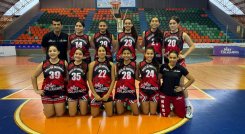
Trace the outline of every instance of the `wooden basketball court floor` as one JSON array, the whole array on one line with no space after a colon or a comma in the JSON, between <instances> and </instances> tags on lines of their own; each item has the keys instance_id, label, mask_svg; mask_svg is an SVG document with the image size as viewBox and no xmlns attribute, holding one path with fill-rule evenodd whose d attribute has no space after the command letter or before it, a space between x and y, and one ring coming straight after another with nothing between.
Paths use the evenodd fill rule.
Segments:
<instances>
[{"instance_id":1,"label":"wooden basketball court floor","mask_svg":"<svg viewBox=\"0 0 245 134\"><path fill-rule=\"evenodd\" d=\"M34 93L32 89L30 77L37 65L37 63L31 62L29 61L30 57L0 57L0 133L53 133L57 134L66 133L81 133L85 134L89 133L94 134L138 134L161 133L207 134L245 133L244 123L245 117L244 111L245 107L245 58L227 57L211 57L212 61L192 64L188 64L187 67L196 80L194 84L189 88L190 100L194 107L194 115L192 119L181 119L177 117L166 118L155 115L145 115L133 116L128 113L122 116L106 117L104 113L101 117L93 118L89 115L83 116L70 117L67 115L63 117L57 117L46 119L43 114L41 101L39 96ZM38 80L40 87L42 80L42 76Z\"/></svg>"}]
</instances>

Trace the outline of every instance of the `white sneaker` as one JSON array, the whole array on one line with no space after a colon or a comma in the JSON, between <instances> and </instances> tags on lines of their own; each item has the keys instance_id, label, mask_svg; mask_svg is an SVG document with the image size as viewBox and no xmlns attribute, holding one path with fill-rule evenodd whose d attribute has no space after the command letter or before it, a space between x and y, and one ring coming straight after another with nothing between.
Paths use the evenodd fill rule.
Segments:
<instances>
[{"instance_id":1,"label":"white sneaker","mask_svg":"<svg viewBox=\"0 0 245 134\"><path fill-rule=\"evenodd\" d=\"M186 106L186 118L190 118L189 119L193 117L193 106L189 105L190 106Z\"/></svg>"}]
</instances>

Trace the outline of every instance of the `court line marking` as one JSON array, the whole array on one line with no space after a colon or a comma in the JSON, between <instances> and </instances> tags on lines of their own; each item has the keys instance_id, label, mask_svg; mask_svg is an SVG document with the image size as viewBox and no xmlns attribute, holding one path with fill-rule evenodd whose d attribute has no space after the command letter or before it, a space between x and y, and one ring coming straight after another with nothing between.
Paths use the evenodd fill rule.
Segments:
<instances>
[{"instance_id":1,"label":"court line marking","mask_svg":"<svg viewBox=\"0 0 245 134\"><path fill-rule=\"evenodd\" d=\"M174 125L164 130L154 133L155 134L164 134L175 130L185 124L189 119L185 118L184 117L181 121Z\"/></svg>"},{"instance_id":2,"label":"court line marking","mask_svg":"<svg viewBox=\"0 0 245 134\"><path fill-rule=\"evenodd\" d=\"M3 100L4 100L11 96L24 90L27 89L33 85L30 85L22 89L20 89L20 90L13 93L2 98L0 99ZM38 84L43 81L38 81L37 84ZM29 99L28 97L27 99Z\"/></svg>"},{"instance_id":3,"label":"court line marking","mask_svg":"<svg viewBox=\"0 0 245 134\"><path fill-rule=\"evenodd\" d=\"M20 128L27 133L34 134L41 134L33 130L24 124L21 119L20 114L21 110L26 103L27 103L32 99L29 99L27 100L18 107L14 114L14 118L15 122L19 127Z\"/></svg>"},{"instance_id":4,"label":"court line marking","mask_svg":"<svg viewBox=\"0 0 245 134\"><path fill-rule=\"evenodd\" d=\"M201 89L193 84L192 85L192 86L201 92L211 98L208 99L213 100L215 100L215 98L210 95L209 94L205 92ZM199 100L205 100L203 99L199 98L201 99Z\"/></svg>"}]
</instances>

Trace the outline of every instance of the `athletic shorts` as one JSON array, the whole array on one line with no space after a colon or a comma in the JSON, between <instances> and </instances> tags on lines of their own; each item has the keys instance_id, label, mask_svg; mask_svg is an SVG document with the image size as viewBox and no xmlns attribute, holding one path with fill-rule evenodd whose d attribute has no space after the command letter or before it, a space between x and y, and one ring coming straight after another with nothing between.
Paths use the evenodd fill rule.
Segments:
<instances>
[{"instance_id":1,"label":"athletic shorts","mask_svg":"<svg viewBox=\"0 0 245 134\"><path fill-rule=\"evenodd\" d=\"M159 99L160 107L160 112L162 116L167 117L168 117L171 111L170 107L170 103L172 103L174 107L174 109L173 109L175 114L181 118L184 118L186 114L185 101L185 100L184 96L168 96L162 93L160 93L160 98L159 96L160 100Z\"/></svg>"},{"instance_id":2,"label":"athletic shorts","mask_svg":"<svg viewBox=\"0 0 245 134\"><path fill-rule=\"evenodd\" d=\"M156 91L144 91L140 90L139 93L139 98L140 102L152 101L153 102L158 102L159 98L159 93Z\"/></svg>"}]
</instances>

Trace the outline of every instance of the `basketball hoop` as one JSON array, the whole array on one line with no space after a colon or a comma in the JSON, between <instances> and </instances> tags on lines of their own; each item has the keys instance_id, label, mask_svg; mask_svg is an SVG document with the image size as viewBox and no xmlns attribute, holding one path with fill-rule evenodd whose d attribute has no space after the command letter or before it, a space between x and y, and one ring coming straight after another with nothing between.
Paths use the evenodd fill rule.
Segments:
<instances>
[{"instance_id":1,"label":"basketball hoop","mask_svg":"<svg viewBox=\"0 0 245 134\"><path fill-rule=\"evenodd\" d=\"M111 11L113 16L115 19L117 23L117 32L119 33L123 31L123 21L121 17L120 10L119 11L121 4L121 0L111 0L110 3L111 7Z\"/></svg>"},{"instance_id":2,"label":"basketball hoop","mask_svg":"<svg viewBox=\"0 0 245 134\"><path fill-rule=\"evenodd\" d=\"M121 1L117 0L112 0L110 3L113 15L114 14L115 16L115 14L119 14L119 10L121 5Z\"/></svg>"}]
</instances>

